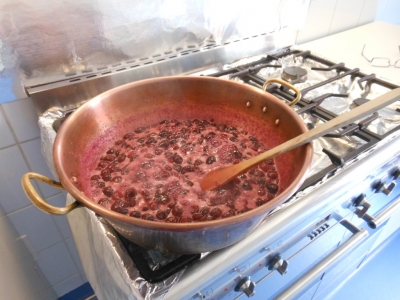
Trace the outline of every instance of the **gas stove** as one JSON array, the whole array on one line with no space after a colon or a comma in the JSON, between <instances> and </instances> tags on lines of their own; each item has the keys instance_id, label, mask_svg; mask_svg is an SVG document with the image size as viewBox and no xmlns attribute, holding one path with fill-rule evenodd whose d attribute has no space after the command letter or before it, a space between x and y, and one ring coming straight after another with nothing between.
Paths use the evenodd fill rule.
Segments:
<instances>
[{"instance_id":1,"label":"gas stove","mask_svg":"<svg viewBox=\"0 0 400 300\"><path fill-rule=\"evenodd\" d=\"M256 230L239 243L218 251L183 257L141 249L121 238L105 221L86 209L72 211L68 216L75 242L89 280L99 298L166 299L233 299L251 297L258 299L283 299L311 295L322 297L340 277L352 272L369 252L377 246L375 242L391 215L400 205L398 198L400 190L396 184L400 173L400 151L396 146L400 138L400 104L396 103L388 107L313 142L315 152L309 176L297 193L270 214ZM45 110L39 120L42 136L42 148L49 166L53 170L51 148L57 129L66 117L85 101L77 95L83 92L88 98L116 85L157 75L213 76L240 82L263 89L289 104L297 97L296 92L278 83L264 84L268 78L281 78L295 86L301 93L301 99L292 107L310 129L399 86L341 63L330 61L307 50L287 47L277 50L270 49L268 36L257 36L237 43L220 46L213 45L201 51L194 49L179 56L153 62L65 80L44 86L29 87L28 91L41 111ZM51 109L55 101L61 102L63 108ZM69 195L66 202L74 201ZM66 97L59 97L66 92Z\"/></svg>"},{"instance_id":2,"label":"gas stove","mask_svg":"<svg viewBox=\"0 0 400 300\"><path fill-rule=\"evenodd\" d=\"M248 58L226 66L219 72L207 75L210 76L224 78L241 82L262 88L266 80L273 78L281 78L296 86L300 90L302 98L293 108L303 119L308 128L312 129L319 124L333 119L338 115L345 112L397 87L396 85L377 79L375 75L362 73L358 68L350 69L343 63L335 63L312 54L310 51L294 50L288 48L274 54L252 58L250 63ZM358 122L344 127L338 132L333 132L318 140L314 145L315 155L311 175L303 185L304 188L316 182L327 174L371 147L375 144L399 129L400 107L395 104ZM271 85L266 88L266 91L289 103L294 99L293 92L287 87L276 85Z\"/></svg>"}]
</instances>

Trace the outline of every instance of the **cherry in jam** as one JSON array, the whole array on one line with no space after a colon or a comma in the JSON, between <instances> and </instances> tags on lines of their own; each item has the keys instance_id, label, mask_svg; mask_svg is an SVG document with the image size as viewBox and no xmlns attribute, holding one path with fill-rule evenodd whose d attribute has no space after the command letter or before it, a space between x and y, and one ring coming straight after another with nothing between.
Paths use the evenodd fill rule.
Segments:
<instances>
[{"instance_id":1,"label":"cherry in jam","mask_svg":"<svg viewBox=\"0 0 400 300\"><path fill-rule=\"evenodd\" d=\"M242 174L224 186L214 191L203 191L199 185L204 174L216 169L245 160L267 150L262 142L245 130L225 124L218 124L211 120L195 120L164 120L157 124L133 128L119 137L116 141L112 142L95 163L95 167L90 173L90 190L84 191L98 204L123 215L146 220L171 223L180 223L201 222L227 218L249 211L265 204L279 194L279 173L272 158Z\"/></svg>"}]
</instances>

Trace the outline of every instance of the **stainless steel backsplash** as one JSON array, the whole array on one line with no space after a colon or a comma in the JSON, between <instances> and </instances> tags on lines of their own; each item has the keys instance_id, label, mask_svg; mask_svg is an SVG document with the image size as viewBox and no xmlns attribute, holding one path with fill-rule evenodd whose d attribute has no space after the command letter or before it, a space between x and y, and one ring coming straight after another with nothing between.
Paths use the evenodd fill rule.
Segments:
<instances>
[{"instance_id":1,"label":"stainless steel backsplash","mask_svg":"<svg viewBox=\"0 0 400 300\"><path fill-rule=\"evenodd\" d=\"M204 47L208 45L219 45L239 37L278 32L283 28L299 29L304 23L310 0L249 0L245 1L233 0L156 0L152 1L136 0L121 0L117 1L99 0L62 1L48 0L2 0L0 4L0 80L1 102L6 102L26 96L25 87L32 87L73 77L97 72L124 64L131 64Z\"/></svg>"}]
</instances>

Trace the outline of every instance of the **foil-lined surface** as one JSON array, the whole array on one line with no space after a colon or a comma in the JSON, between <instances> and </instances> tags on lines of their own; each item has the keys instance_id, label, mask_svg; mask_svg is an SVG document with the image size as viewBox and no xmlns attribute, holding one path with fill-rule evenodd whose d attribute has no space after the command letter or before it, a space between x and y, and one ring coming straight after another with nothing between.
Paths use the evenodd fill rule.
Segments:
<instances>
[{"instance_id":1,"label":"foil-lined surface","mask_svg":"<svg viewBox=\"0 0 400 300\"><path fill-rule=\"evenodd\" d=\"M170 288L179 281L185 270L183 270L158 283L152 284L143 279L122 244L116 237L114 230L105 220L86 208L78 208L67 215L76 246L80 256L87 277L99 299L163 299ZM313 162L310 169L309 175L315 174L331 163L324 153L322 153L322 148L326 148L342 154L357 148L363 141L356 138L343 137L339 139L323 138L314 142L314 151ZM324 103L324 107L340 113L347 110L352 103L351 99L357 99L363 91L358 85L345 78L320 90L318 94L327 93L349 93L348 98L336 98ZM39 119L39 124L42 140L42 151L48 165L54 176L57 177L52 160L52 150L56 134L52 126L53 122L59 118L65 116L65 111L55 111L47 111ZM373 148L347 163L332 174L328 174L318 182L297 193L270 214L274 213L300 199L307 194L319 187L328 180L367 155L377 147L392 139L388 137ZM148 259L152 269L157 268L165 264L169 258L150 250ZM382 128L390 127L392 123L398 122L398 113L394 109L389 109L388 115L382 115L378 122L383 122ZM309 114L303 114L303 119L309 128L316 126L322 121L316 117ZM259 75L279 77L278 69L268 68L260 71ZM373 85L368 96L372 99L386 92ZM216 73L216 69L202 71L202 75ZM310 92L306 98L311 100L318 95ZM246 63L250 60L258 60L260 57L243 60L239 63ZM70 195L66 198L68 204L74 201ZM302 88L299 83L299 89L307 87L309 83L305 82ZM231 68L233 64L224 66L223 68ZM330 76L334 76L336 71L331 71ZM241 81L238 77L230 80ZM288 58L289 64L294 58ZM390 120L388 124L384 123L386 119ZM317 76L323 76L317 72ZM372 124L370 126L380 127Z\"/></svg>"},{"instance_id":2,"label":"foil-lined surface","mask_svg":"<svg viewBox=\"0 0 400 300\"><path fill-rule=\"evenodd\" d=\"M209 45L218 45L241 36L250 36L278 31L282 28L300 29L304 24L310 0L274 0L270 1L258 0L243 1L239 0L161 0L151 1L137 0L129 1L125 0L111 1L103 0L55 1L5 0L0 2L0 91L4 91L2 101L9 101L26 97L24 88L100 71L127 64L132 64L152 58L175 54Z\"/></svg>"},{"instance_id":3,"label":"foil-lined surface","mask_svg":"<svg viewBox=\"0 0 400 300\"><path fill-rule=\"evenodd\" d=\"M65 111L53 110L55 111L49 111L40 116L38 122L39 127L40 131L41 141L41 151L44 158L55 180L58 180L58 176L55 169L53 158L53 147L56 136L56 132L53 128L53 124L56 120L61 118L65 116Z\"/></svg>"},{"instance_id":4,"label":"foil-lined surface","mask_svg":"<svg viewBox=\"0 0 400 300\"><path fill-rule=\"evenodd\" d=\"M307 100L311 101L317 97L326 94L347 94L347 97L330 97L326 99L321 103L320 107L338 115L348 111L354 106L353 101L362 98L371 100L391 90L379 85L373 85L367 89L349 76L346 76L341 78L316 89L310 91L304 96ZM314 70L311 68L326 68L327 66L311 59L304 59L300 56L288 55L270 63L283 66L278 68L270 67L261 69L257 74L266 80L270 78L280 78L285 67L296 66L303 68L307 71L307 80L302 83L296 83L295 85L300 91L330 78L334 77L339 74L334 70L324 71ZM322 151L325 148L340 156L344 156L359 148L367 142L353 135L339 138L319 138L313 142L314 154L309 175L311 176L321 171L331 164L331 159ZM395 103L378 111L379 117L370 124L367 129L373 132L381 135L385 134L395 127L400 125L400 102ZM299 115L310 130L325 121L309 113ZM257 61L265 57L265 55L255 56L256 57L245 58L228 65L224 65L222 69L228 69ZM233 75L222 76L223 78L240 82L245 81ZM300 108L296 105L294 111ZM211 73L206 72L207 76Z\"/></svg>"},{"instance_id":5,"label":"foil-lined surface","mask_svg":"<svg viewBox=\"0 0 400 300\"><path fill-rule=\"evenodd\" d=\"M271 213L272 214L286 207L299 200L306 195L313 191L317 188L323 184L328 180L339 174L344 170L361 160L368 156L378 148L382 147L389 142L400 135L400 132L394 132L385 138L374 145L369 149L360 154L354 158L346 162L343 166L338 168L330 174L326 174L321 180L294 194L294 195L281 205L274 209Z\"/></svg>"},{"instance_id":6,"label":"foil-lined surface","mask_svg":"<svg viewBox=\"0 0 400 300\"><path fill-rule=\"evenodd\" d=\"M363 83L359 84L357 80L352 79L350 75L341 78L316 89L309 91L304 97L311 101L318 96L329 93L338 94L347 94L347 97L330 97L322 102L320 106L338 115L348 111L354 106L353 101L359 99L371 100L391 90L378 84L374 84L367 88ZM280 78L284 68L290 66L298 66L307 70L307 80L303 83L296 83L296 87L301 90L314 85L322 81L337 75L336 70L324 71L312 70L312 68L326 68L326 66L311 59L304 59L301 57L294 57L290 55L279 59L276 63L282 65L282 68L267 68L260 70L259 75L265 78ZM400 124L400 103L397 102L383 109L379 110L379 118L371 123L367 128L369 130L380 135L384 135L392 129Z\"/></svg>"}]
</instances>

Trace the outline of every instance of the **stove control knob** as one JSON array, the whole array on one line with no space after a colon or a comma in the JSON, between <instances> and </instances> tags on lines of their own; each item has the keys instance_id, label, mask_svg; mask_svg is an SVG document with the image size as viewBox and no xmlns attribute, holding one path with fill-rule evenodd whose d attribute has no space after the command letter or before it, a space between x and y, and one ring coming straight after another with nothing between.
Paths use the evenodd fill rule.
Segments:
<instances>
[{"instance_id":1,"label":"stove control knob","mask_svg":"<svg viewBox=\"0 0 400 300\"><path fill-rule=\"evenodd\" d=\"M376 193L377 192L382 191L384 194L388 196L392 192L396 185L396 183L397 182L393 181L388 185L387 186L381 181L379 181L375 186Z\"/></svg>"},{"instance_id":2,"label":"stove control knob","mask_svg":"<svg viewBox=\"0 0 400 300\"><path fill-rule=\"evenodd\" d=\"M252 280L251 282L250 276L246 276L239 281L234 290L237 292L241 291L245 293L247 297L251 297L255 295L255 290L254 290L256 285L255 284Z\"/></svg>"},{"instance_id":3,"label":"stove control knob","mask_svg":"<svg viewBox=\"0 0 400 300\"><path fill-rule=\"evenodd\" d=\"M268 263L268 269L271 270L276 270L282 275L286 274L288 265L289 264L287 260L283 260L279 254L276 254ZM314 235L317 236L318 234Z\"/></svg>"},{"instance_id":4,"label":"stove control knob","mask_svg":"<svg viewBox=\"0 0 400 300\"><path fill-rule=\"evenodd\" d=\"M396 180L397 180L400 175L400 167L397 167L392 173L393 179Z\"/></svg>"},{"instance_id":5,"label":"stove control knob","mask_svg":"<svg viewBox=\"0 0 400 300\"><path fill-rule=\"evenodd\" d=\"M366 214L368 210L371 206L372 205L368 202L365 194L361 194L353 201L353 205L356 207L362 207L362 209L358 209L357 211L357 215L360 219L361 218Z\"/></svg>"}]
</instances>

